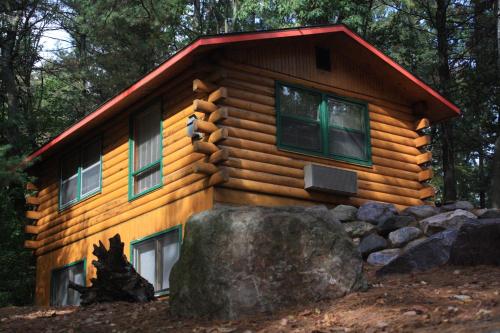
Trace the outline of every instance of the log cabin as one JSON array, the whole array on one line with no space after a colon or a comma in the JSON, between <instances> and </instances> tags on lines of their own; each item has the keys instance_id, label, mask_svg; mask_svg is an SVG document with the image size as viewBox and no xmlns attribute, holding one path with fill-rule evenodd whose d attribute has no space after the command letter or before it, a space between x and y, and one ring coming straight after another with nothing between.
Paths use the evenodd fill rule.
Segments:
<instances>
[{"instance_id":1,"label":"log cabin","mask_svg":"<svg viewBox=\"0 0 500 333\"><path fill-rule=\"evenodd\" d=\"M96 272L92 264L92 245L119 233L125 244L125 253L139 273L153 284L158 294L168 293L170 270L179 256L184 224L190 215L211 208L217 204L250 205L359 205L368 201L392 203L399 209L432 201L434 190L427 182L433 176L429 164L432 155L424 148L432 141L425 131L429 126L461 114L457 107L394 61L342 24L325 26L230 34L200 37L143 77L41 147L26 159L32 163L28 170L37 180L28 186L26 218L31 222L25 229L29 239L24 243L36 256L36 303L42 305L78 304L79 296L67 288L68 280L87 285Z\"/></svg>"}]
</instances>

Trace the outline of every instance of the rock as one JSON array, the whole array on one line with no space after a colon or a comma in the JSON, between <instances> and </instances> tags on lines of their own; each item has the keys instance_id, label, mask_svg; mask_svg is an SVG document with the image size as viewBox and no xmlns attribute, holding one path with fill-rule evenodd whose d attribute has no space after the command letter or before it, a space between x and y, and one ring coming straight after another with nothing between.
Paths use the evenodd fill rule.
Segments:
<instances>
[{"instance_id":1,"label":"rock","mask_svg":"<svg viewBox=\"0 0 500 333\"><path fill-rule=\"evenodd\" d=\"M500 219L481 219L468 221L462 225L458 232L458 236L451 249L450 256L450 264L461 265L500 265Z\"/></svg>"},{"instance_id":2,"label":"rock","mask_svg":"<svg viewBox=\"0 0 500 333\"><path fill-rule=\"evenodd\" d=\"M373 202L369 202L360 206L357 212L357 219L371 223L376 225L383 222L397 214L397 211L394 205L385 203Z\"/></svg>"},{"instance_id":3,"label":"rock","mask_svg":"<svg viewBox=\"0 0 500 333\"><path fill-rule=\"evenodd\" d=\"M500 219L500 209L488 209L479 216L480 219Z\"/></svg>"},{"instance_id":4,"label":"rock","mask_svg":"<svg viewBox=\"0 0 500 333\"><path fill-rule=\"evenodd\" d=\"M457 236L459 230L451 229L436 234L403 252L400 256L383 267L377 272L378 275L382 275L396 273L405 273L425 271L425 270L446 264L449 260L451 247Z\"/></svg>"},{"instance_id":5,"label":"rock","mask_svg":"<svg viewBox=\"0 0 500 333\"><path fill-rule=\"evenodd\" d=\"M404 227L389 233L388 237L390 244L394 247L401 247L408 243L409 242L421 236L422 235L422 231L418 228L414 227Z\"/></svg>"},{"instance_id":6,"label":"rock","mask_svg":"<svg viewBox=\"0 0 500 333\"><path fill-rule=\"evenodd\" d=\"M343 227L326 208L282 207L227 207L210 210L191 216L188 220L180 258L173 268L170 277L170 304L173 314L185 317L202 316L215 318L232 319L245 315L274 312L287 306L340 297L351 291L367 287L362 272L363 261L356 247L348 237Z\"/></svg>"},{"instance_id":7,"label":"rock","mask_svg":"<svg viewBox=\"0 0 500 333\"><path fill-rule=\"evenodd\" d=\"M403 216L396 215L391 217L385 221L382 222L377 225L377 229L380 234L386 236L391 232L398 229L409 226L416 225L417 221L414 216L409 215Z\"/></svg>"},{"instance_id":8,"label":"rock","mask_svg":"<svg viewBox=\"0 0 500 333\"><path fill-rule=\"evenodd\" d=\"M426 235L431 235L437 232L451 228L459 228L466 220L471 219L477 219L476 215L470 212L460 209L456 209L458 210L443 213L427 218L423 220L419 221L420 228L423 230Z\"/></svg>"},{"instance_id":9,"label":"rock","mask_svg":"<svg viewBox=\"0 0 500 333\"><path fill-rule=\"evenodd\" d=\"M359 244L358 248L362 255L364 257L368 256L370 253L381 250L387 248L387 241L382 237L376 234L369 234L361 240L360 244Z\"/></svg>"},{"instance_id":10,"label":"rock","mask_svg":"<svg viewBox=\"0 0 500 333\"><path fill-rule=\"evenodd\" d=\"M380 251L371 253L368 257L367 260L368 263L375 266L381 266L386 265L395 259L400 255L401 251L402 250L395 248L397 249L387 249Z\"/></svg>"},{"instance_id":11,"label":"rock","mask_svg":"<svg viewBox=\"0 0 500 333\"><path fill-rule=\"evenodd\" d=\"M455 202L443 205L441 208L442 210L447 211L451 211L459 209L464 210L470 210L474 209L474 205L468 201L457 201Z\"/></svg>"},{"instance_id":12,"label":"rock","mask_svg":"<svg viewBox=\"0 0 500 333\"><path fill-rule=\"evenodd\" d=\"M402 214L407 215L413 216L414 217L418 220L424 219L438 214L440 213L440 209L436 207L428 205L422 205L418 206L413 206L409 207L404 210L403 210Z\"/></svg>"},{"instance_id":13,"label":"rock","mask_svg":"<svg viewBox=\"0 0 500 333\"><path fill-rule=\"evenodd\" d=\"M450 298L466 302L471 300L471 297L467 295L454 295Z\"/></svg>"},{"instance_id":14,"label":"rock","mask_svg":"<svg viewBox=\"0 0 500 333\"><path fill-rule=\"evenodd\" d=\"M339 205L334 208L330 210L330 211L336 219L337 219L341 222L347 222L356 220L356 215L358 210L356 207L347 205Z\"/></svg>"},{"instance_id":15,"label":"rock","mask_svg":"<svg viewBox=\"0 0 500 333\"><path fill-rule=\"evenodd\" d=\"M415 246L419 244L427 239L427 237L422 237L411 241L407 244L405 246L403 249L403 251L406 251Z\"/></svg>"},{"instance_id":16,"label":"rock","mask_svg":"<svg viewBox=\"0 0 500 333\"><path fill-rule=\"evenodd\" d=\"M344 228L348 235L352 238L362 237L368 234L375 232L375 226L369 223L362 221L355 221L353 222L348 222L341 224L345 227Z\"/></svg>"}]
</instances>

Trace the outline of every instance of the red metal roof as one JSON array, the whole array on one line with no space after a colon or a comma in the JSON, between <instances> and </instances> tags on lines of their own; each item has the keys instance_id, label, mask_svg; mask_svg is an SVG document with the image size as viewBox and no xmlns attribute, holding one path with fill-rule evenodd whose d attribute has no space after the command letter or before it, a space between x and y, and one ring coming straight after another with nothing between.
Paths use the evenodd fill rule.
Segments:
<instances>
[{"instance_id":1,"label":"red metal roof","mask_svg":"<svg viewBox=\"0 0 500 333\"><path fill-rule=\"evenodd\" d=\"M27 157L27 161L31 161L56 147L73 135L87 128L92 124L96 123L105 118L107 113L118 107L133 96L142 90L153 86L167 71L171 70L182 60L203 48L251 41L275 39L334 33L343 33L350 37L377 57L400 73L409 80L427 92L434 98L456 114L460 114L460 109L437 92L386 55L344 25L332 25L329 26L298 28L270 31L263 31L200 37L133 84L100 106L94 111L61 133Z\"/></svg>"}]
</instances>

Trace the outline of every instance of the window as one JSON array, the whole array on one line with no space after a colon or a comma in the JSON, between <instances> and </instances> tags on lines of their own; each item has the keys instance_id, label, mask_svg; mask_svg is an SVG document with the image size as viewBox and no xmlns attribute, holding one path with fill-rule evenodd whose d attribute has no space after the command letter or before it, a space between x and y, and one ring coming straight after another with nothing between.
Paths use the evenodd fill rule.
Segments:
<instances>
[{"instance_id":1,"label":"window","mask_svg":"<svg viewBox=\"0 0 500 333\"><path fill-rule=\"evenodd\" d=\"M278 146L282 149L327 157L349 162L367 165L371 165L371 159L368 112L366 104L337 97L323 93L287 85L277 84L277 104Z\"/></svg>"},{"instance_id":2,"label":"window","mask_svg":"<svg viewBox=\"0 0 500 333\"><path fill-rule=\"evenodd\" d=\"M175 228L150 236L145 239L132 242L131 249L132 262L134 267L140 275L150 282L154 287L156 293L168 291L169 287L169 278L172 267L178 259L180 254L181 232L181 227L175 227Z\"/></svg>"},{"instance_id":3,"label":"window","mask_svg":"<svg viewBox=\"0 0 500 333\"><path fill-rule=\"evenodd\" d=\"M162 167L161 163L162 151L162 137L161 132L162 128L161 121L161 106L159 102L151 105L146 109L132 116L131 125L130 156L129 198L132 199L160 187L162 182Z\"/></svg>"},{"instance_id":4,"label":"window","mask_svg":"<svg viewBox=\"0 0 500 333\"><path fill-rule=\"evenodd\" d=\"M76 291L72 289L69 289L69 280L80 285L85 286L85 260L82 260L52 271L51 282L51 305L53 306L80 305L80 294Z\"/></svg>"},{"instance_id":5,"label":"window","mask_svg":"<svg viewBox=\"0 0 500 333\"><path fill-rule=\"evenodd\" d=\"M83 146L77 151L67 154L61 161L61 171L60 194L60 208L64 208L100 191L101 189L101 141L97 140L89 144Z\"/></svg>"},{"instance_id":6,"label":"window","mask_svg":"<svg viewBox=\"0 0 500 333\"><path fill-rule=\"evenodd\" d=\"M321 47L316 47L315 49L316 63L316 68L319 69L327 71L331 71L331 70L330 49Z\"/></svg>"}]
</instances>

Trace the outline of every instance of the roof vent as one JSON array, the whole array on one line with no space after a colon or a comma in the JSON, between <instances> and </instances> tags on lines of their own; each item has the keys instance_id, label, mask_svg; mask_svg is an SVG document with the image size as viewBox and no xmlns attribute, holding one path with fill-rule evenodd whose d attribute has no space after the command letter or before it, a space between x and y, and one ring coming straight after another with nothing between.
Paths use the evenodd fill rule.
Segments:
<instances>
[{"instance_id":1,"label":"roof vent","mask_svg":"<svg viewBox=\"0 0 500 333\"><path fill-rule=\"evenodd\" d=\"M328 48L318 47L318 45L315 49L316 64L316 68L321 70L330 71L331 71L330 49Z\"/></svg>"}]
</instances>

